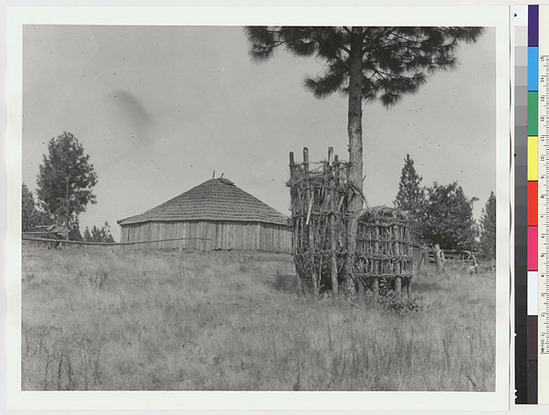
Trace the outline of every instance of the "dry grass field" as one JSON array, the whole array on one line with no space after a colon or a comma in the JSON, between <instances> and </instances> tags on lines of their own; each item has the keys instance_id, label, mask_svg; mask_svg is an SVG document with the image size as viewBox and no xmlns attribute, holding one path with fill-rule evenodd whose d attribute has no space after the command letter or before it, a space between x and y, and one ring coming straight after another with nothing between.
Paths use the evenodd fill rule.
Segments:
<instances>
[{"instance_id":1,"label":"dry grass field","mask_svg":"<svg viewBox=\"0 0 549 415\"><path fill-rule=\"evenodd\" d=\"M299 294L290 257L285 255L219 252L204 253L145 252L89 247L49 250L36 244L23 247L22 282L22 389L28 390L381 390L493 391L495 386L495 272L468 275L463 265L450 265L443 276L428 268L416 275L413 287L419 306L417 311L396 312L373 304L358 307L346 302L334 306L328 298L313 302Z\"/></svg>"}]
</instances>

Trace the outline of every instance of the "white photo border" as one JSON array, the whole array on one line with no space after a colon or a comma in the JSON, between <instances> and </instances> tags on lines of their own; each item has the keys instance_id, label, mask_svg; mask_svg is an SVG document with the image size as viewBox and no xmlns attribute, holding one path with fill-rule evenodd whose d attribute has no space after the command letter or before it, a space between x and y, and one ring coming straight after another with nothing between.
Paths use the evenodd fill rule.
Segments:
<instances>
[{"instance_id":1,"label":"white photo border","mask_svg":"<svg viewBox=\"0 0 549 415\"><path fill-rule=\"evenodd\" d=\"M7 278L8 308L7 339L8 355L8 410L242 410L433 410L508 410L510 403L510 280L510 213L511 159L510 124L509 6L498 6L332 7L113 7L15 7L8 9L8 133L6 157L8 194L8 221L5 270ZM496 28L496 144L497 238L496 375L495 392L239 392L195 391L167 392L155 391L133 392L121 391L103 392L87 391L53 392L21 391L21 217L22 147L22 29L25 24L62 25L208 25L239 26L255 24L262 25L362 25L418 26L423 25L482 26Z\"/></svg>"}]
</instances>

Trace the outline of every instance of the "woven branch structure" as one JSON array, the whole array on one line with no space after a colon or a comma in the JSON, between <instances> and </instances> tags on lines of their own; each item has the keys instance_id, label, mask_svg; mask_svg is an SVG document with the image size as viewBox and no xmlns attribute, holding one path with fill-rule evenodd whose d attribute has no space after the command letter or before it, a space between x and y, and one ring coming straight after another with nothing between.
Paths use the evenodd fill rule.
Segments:
<instances>
[{"instance_id":1,"label":"woven branch structure","mask_svg":"<svg viewBox=\"0 0 549 415\"><path fill-rule=\"evenodd\" d=\"M332 151L329 151L328 160L311 164L308 159L308 149L303 150L303 163L295 163L293 153L290 153L290 179L288 183L290 189L293 232L292 241L292 250L297 273L301 280L303 286L317 293L322 290L331 289L333 281L337 281L338 285L343 281L345 271L344 267L347 250L348 207L353 197L357 196L348 179L349 164L338 160L337 155L332 161Z\"/></svg>"},{"instance_id":2,"label":"woven branch structure","mask_svg":"<svg viewBox=\"0 0 549 415\"><path fill-rule=\"evenodd\" d=\"M361 212L358 216L358 229L353 274L366 287L375 291L379 289L385 290L392 289L399 294L403 285L409 294L410 286L413 273L413 249L410 228L410 217L406 212L387 207L374 207Z\"/></svg>"},{"instance_id":3,"label":"woven branch structure","mask_svg":"<svg viewBox=\"0 0 549 415\"><path fill-rule=\"evenodd\" d=\"M346 274L350 273L355 285L370 289L375 292L391 289L400 294L402 283L409 291L412 275L412 247L408 215L401 211L385 207L366 209L356 214L349 213L349 206L354 197L363 197L362 193L349 181L349 163L333 157L333 149L329 148L327 160L313 163L309 162L308 150L304 147L302 163L295 163L293 153L290 153L290 179L287 184L290 189L292 221L292 252L297 272L303 287L316 294L331 289L336 284L340 286ZM355 252L349 252L349 221L358 221L358 228ZM352 264L351 270L345 269L348 263ZM347 261L349 254L352 261Z\"/></svg>"}]
</instances>

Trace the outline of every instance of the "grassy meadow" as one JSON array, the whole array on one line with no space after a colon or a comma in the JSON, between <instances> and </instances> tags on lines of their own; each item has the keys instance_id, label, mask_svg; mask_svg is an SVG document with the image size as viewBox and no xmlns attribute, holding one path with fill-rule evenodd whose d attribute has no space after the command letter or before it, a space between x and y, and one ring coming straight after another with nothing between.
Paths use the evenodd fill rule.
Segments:
<instances>
[{"instance_id":1,"label":"grassy meadow","mask_svg":"<svg viewBox=\"0 0 549 415\"><path fill-rule=\"evenodd\" d=\"M371 303L357 306L344 301L334 306L328 297L314 302L300 295L290 255L227 252L193 253L142 251L89 247L49 250L42 246L28 244L23 247L22 286L22 390L380 390L493 391L495 387L495 273L488 271L469 276L463 264L447 264L446 274L439 275L429 267L415 275L412 294L418 297L419 310L396 312Z\"/></svg>"}]
</instances>

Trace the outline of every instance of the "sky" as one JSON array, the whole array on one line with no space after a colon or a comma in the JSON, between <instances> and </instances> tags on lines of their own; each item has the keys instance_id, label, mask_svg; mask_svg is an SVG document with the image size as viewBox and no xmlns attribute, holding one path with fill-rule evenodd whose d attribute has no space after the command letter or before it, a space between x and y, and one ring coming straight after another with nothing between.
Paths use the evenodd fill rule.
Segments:
<instances>
[{"instance_id":1,"label":"sky","mask_svg":"<svg viewBox=\"0 0 549 415\"><path fill-rule=\"evenodd\" d=\"M288 153L293 150L299 162L304 145L309 148L311 162L325 159L330 145L341 159L347 159L347 98L339 93L319 101L303 87L305 75L313 76L322 71L323 62L314 58L296 58L281 50L268 62L255 63L249 58L247 41L241 27L94 26L31 25L23 29L23 181L32 190L36 190L36 178L50 139L67 131L76 136L88 154L98 176L98 183L94 189L97 199L80 217L81 230L108 221L116 240L119 234L117 220L141 213L211 178L223 174L238 186L284 214L289 215ZM496 153L496 123L495 30L488 28L476 44L461 45L457 53L458 64L455 69L435 73L416 94L406 96L389 110L378 103L365 104L363 115L365 194L369 206L391 205L397 193L401 170L408 152L425 184L459 182L467 196L481 199L473 206L477 219L495 185Z\"/></svg>"}]
</instances>

